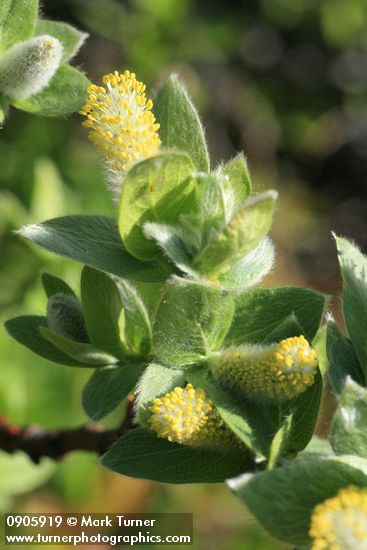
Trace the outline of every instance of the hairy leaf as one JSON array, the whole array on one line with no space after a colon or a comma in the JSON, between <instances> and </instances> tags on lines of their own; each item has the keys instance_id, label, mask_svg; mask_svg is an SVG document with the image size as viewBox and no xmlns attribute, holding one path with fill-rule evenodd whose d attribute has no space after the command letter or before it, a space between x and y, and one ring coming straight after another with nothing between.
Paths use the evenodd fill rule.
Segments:
<instances>
[{"instance_id":1,"label":"hairy leaf","mask_svg":"<svg viewBox=\"0 0 367 550\"><path fill-rule=\"evenodd\" d=\"M98 368L92 375L83 390L82 399L83 407L86 413L92 420L97 421L101 419L116 409L119 405L135 387L145 367L145 364L127 364L123 365L116 365Z\"/></svg>"},{"instance_id":2,"label":"hairy leaf","mask_svg":"<svg viewBox=\"0 0 367 550\"><path fill-rule=\"evenodd\" d=\"M104 271L129 279L152 282L165 280L170 272L165 264L158 262L140 262L127 252L122 243L115 220L104 216L90 216L75 215L57 218L38 224L24 226L19 232L21 236L42 247L54 253L91 266Z\"/></svg>"},{"instance_id":3,"label":"hairy leaf","mask_svg":"<svg viewBox=\"0 0 367 550\"><path fill-rule=\"evenodd\" d=\"M367 259L352 242L340 237L335 237L337 245L340 267L344 283L343 298L343 312L346 326L351 340L364 372L365 379L367 376L367 271Z\"/></svg>"},{"instance_id":4,"label":"hairy leaf","mask_svg":"<svg viewBox=\"0 0 367 550\"><path fill-rule=\"evenodd\" d=\"M31 38L35 28L38 11L38 0L2 0L0 8L0 53L18 42Z\"/></svg>"},{"instance_id":5,"label":"hairy leaf","mask_svg":"<svg viewBox=\"0 0 367 550\"><path fill-rule=\"evenodd\" d=\"M345 383L346 378L349 376L357 383L362 385L366 384L363 371L355 351L349 339L342 334L337 324L333 322L329 322L327 326L327 353L330 366L328 372L329 378L334 389L337 394L341 393Z\"/></svg>"},{"instance_id":6,"label":"hairy leaf","mask_svg":"<svg viewBox=\"0 0 367 550\"><path fill-rule=\"evenodd\" d=\"M268 424L254 426L252 419L247 417L247 410L248 406L241 400L225 391L216 385L208 369L194 367L186 370L187 377L194 387L203 389L207 397L212 400L223 420L237 436L242 441L250 448L256 452L261 454L264 450L262 443L262 438L260 433L258 433L258 428L264 428L264 431L268 432Z\"/></svg>"},{"instance_id":7,"label":"hairy leaf","mask_svg":"<svg viewBox=\"0 0 367 550\"><path fill-rule=\"evenodd\" d=\"M146 260L155 257L159 250L154 242L144 235L144 224L148 222L171 223L176 223L179 215L191 210L193 206L193 197L194 181L190 177L193 171L193 165L187 154L167 152L156 155L136 164L130 169L125 178L121 194L119 214L119 227L122 238L127 249L133 256Z\"/></svg>"},{"instance_id":8,"label":"hairy leaf","mask_svg":"<svg viewBox=\"0 0 367 550\"><path fill-rule=\"evenodd\" d=\"M195 259L194 268L209 277L215 277L227 271L245 255L258 246L270 228L277 194L273 191L268 191L246 201L234 215L227 225L216 234L212 238L207 245Z\"/></svg>"},{"instance_id":9,"label":"hairy leaf","mask_svg":"<svg viewBox=\"0 0 367 550\"><path fill-rule=\"evenodd\" d=\"M244 452L240 453L225 449L189 446L169 442L168 440L156 437L152 432L142 429L136 429L131 431L114 444L110 450L102 458L102 463L106 468L124 475L168 483L212 483L221 482L229 477L245 471L252 466L251 460Z\"/></svg>"},{"instance_id":10,"label":"hairy leaf","mask_svg":"<svg viewBox=\"0 0 367 550\"><path fill-rule=\"evenodd\" d=\"M69 285L61 279L51 274L47 273L43 273L41 279L42 277L42 283L47 296L49 298L56 294L60 293L73 296L76 298L75 292L71 289Z\"/></svg>"},{"instance_id":11,"label":"hairy leaf","mask_svg":"<svg viewBox=\"0 0 367 550\"><path fill-rule=\"evenodd\" d=\"M253 476L245 476L229 481L230 487L247 506L261 524L272 535L293 545L308 546L311 542L308 534L310 526L310 517L315 506L326 499L334 496L342 488L352 485L365 488L367 481L367 461L356 457L345 456L337 457L325 455L309 454L287 465Z\"/></svg>"},{"instance_id":12,"label":"hairy leaf","mask_svg":"<svg viewBox=\"0 0 367 550\"><path fill-rule=\"evenodd\" d=\"M250 176L246 160L243 153L239 153L225 165L220 168L219 173L227 176L233 190L236 204L239 205L242 203L251 195L252 187Z\"/></svg>"},{"instance_id":13,"label":"hairy leaf","mask_svg":"<svg viewBox=\"0 0 367 550\"><path fill-rule=\"evenodd\" d=\"M236 297L236 307L233 321L225 340L227 346L245 343L268 343L290 336L299 335L296 326L300 326L305 337L310 341L316 336L325 307L327 298L324 294L311 290L295 287L281 287L265 289L254 289L243 292ZM279 325L285 322L285 328L289 326L287 321L292 317L297 321L294 334L289 334L288 328L283 336L279 331Z\"/></svg>"},{"instance_id":14,"label":"hairy leaf","mask_svg":"<svg viewBox=\"0 0 367 550\"><path fill-rule=\"evenodd\" d=\"M84 366L98 367L98 366L115 364L119 361L117 358L92 346L92 345L75 341L65 337L47 327L41 327L40 330L42 336L56 347L67 355L81 363L85 364Z\"/></svg>"},{"instance_id":15,"label":"hairy leaf","mask_svg":"<svg viewBox=\"0 0 367 550\"><path fill-rule=\"evenodd\" d=\"M36 36L41 35L50 35L58 39L61 43L63 47L63 51L62 62L65 63L78 52L81 47L88 36L88 34L80 31L67 23L43 19L39 19L37 22L34 35Z\"/></svg>"},{"instance_id":16,"label":"hairy leaf","mask_svg":"<svg viewBox=\"0 0 367 550\"><path fill-rule=\"evenodd\" d=\"M233 265L230 269L219 278L222 287L233 290L242 290L260 283L272 268L274 261L274 247L269 238L265 237L256 248L247 254L240 260Z\"/></svg>"},{"instance_id":17,"label":"hairy leaf","mask_svg":"<svg viewBox=\"0 0 367 550\"><path fill-rule=\"evenodd\" d=\"M20 343L38 355L44 358L54 362L69 366L86 367L87 365L73 358L62 351L52 343L46 339L41 335L40 328L48 326L46 317L38 316L20 316L6 321L5 328L12 337Z\"/></svg>"},{"instance_id":18,"label":"hairy leaf","mask_svg":"<svg viewBox=\"0 0 367 550\"><path fill-rule=\"evenodd\" d=\"M127 350L121 338L120 318L123 313L123 307L121 298L116 285L110 276L102 272L87 266L83 268L81 279L81 295L84 314L88 333L92 343L97 347L104 350L121 359L127 356Z\"/></svg>"},{"instance_id":19,"label":"hairy leaf","mask_svg":"<svg viewBox=\"0 0 367 550\"><path fill-rule=\"evenodd\" d=\"M231 296L214 287L174 277L168 282L158 307L153 328L153 346L158 359L164 364L174 366L194 363L203 359L211 352L220 348L233 316L233 300Z\"/></svg>"},{"instance_id":20,"label":"hairy leaf","mask_svg":"<svg viewBox=\"0 0 367 550\"><path fill-rule=\"evenodd\" d=\"M331 435L331 444L335 453L340 454L345 454L356 455L363 458L367 458L367 435L366 431L367 415L367 390L354 382L350 379L348 379L340 396L338 407L333 420Z\"/></svg>"},{"instance_id":21,"label":"hairy leaf","mask_svg":"<svg viewBox=\"0 0 367 550\"><path fill-rule=\"evenodd\" d=\"M149 354L152 344L152 329L148 313L142 300L137 290L125 281L116 277L115 281L122 303L125 323L124 330L124 338L126 343L133 352L140 355L145 356Z\"/></svg>"},{"instance_id":22,"label":"hairy leaf","mask_svg":"<svg viewBox=\"0 0 367 550\"><path fill-rule=\"evenodd\" d=\"M47 87L40 92L26 99L13 101L12 104L16 107L27 112L38 114L44 116L58 116L68 114L79 110L84 104L87 98L87 89L90 83L87 77L82 73L70 65L64 64L55 73Z\"/></svg>"},{"instance_id":23,"label":"hairy leaf","mask_svg":"<svg viewBox=\"0 0 367 550\"><path fill-rule=\"evenodd\" d=\"M206 144L203 128L198 114L190 99L184 86L176 74L172 74L163 86L156 99L154 105L154 111L160 126L159 135L165 147L172 148L187 152L192 158L196 169L205 172L209 171L209 156Z\"/></svg>"},{"instance_id":24,"label":"hairy leaf","mask_svg":"<svg viewBox=\"0 0 367 550\"><path fill-rule=\"evenodd\" d=\"M149 406L154 398L163 395L172 390L177 386L183 386L186 380L185 375L182 370L177 370L160 365L156 363L151 363L146 369L139 383L136 405L137 420L143 425L148 425L147 422L150 416Z\"/></svg>"}]
</instances>

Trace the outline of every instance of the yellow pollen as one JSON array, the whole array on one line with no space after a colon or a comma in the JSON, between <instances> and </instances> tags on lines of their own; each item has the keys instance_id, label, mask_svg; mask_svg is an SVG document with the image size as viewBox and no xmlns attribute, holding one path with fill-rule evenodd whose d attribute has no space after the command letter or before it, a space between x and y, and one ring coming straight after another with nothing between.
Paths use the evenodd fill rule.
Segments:
<instances>
[{"instance_id":1,"label":"yellow pollen","mask_svg":"<svg viewBox=\"0 0 367 550\"><path fill-rule=\"evenodd\" d=\"M226 350L219 355L214 357L211 366L214 377L218 384L222 385L235 392L248 398L279 401L292 398L306 390L313 383L317 372L318 362L315 350L309 344L303 335L287 338L272 346L261 348L254 346Z\"/></svg>"},{"instance_id":2,"label":"yellow pollen","mask_svg":"<svg viewBox=\"0 0 367 550\"><path fill-rule=\"evenodd\" d=\"M326 500L314 508L311 520L310 535L313 541L312 546L312 550L366 550L367 546L367 489L363 489L351 486L340 490L335 497Z\"/></svg>"},{"instance_id":3,"label":"yellow pollen","mask_svg":"<svg viewBox=\"0 0 367 550\"><path fill-rule=\"evenodd\" d=\"M177 387L170 392L161 397L154 399L150 407L151 415L149 421L150 428L157 433L159 437L168 439L168 441L189 445L217 444L221 445L231 443L232 435L229 429L225 426L211 400L207 399L203 390L188 384L185 388Z\"/></svg>"},{"instance_id":4,"label":"yellow pollen","mask_svg":"<svg viewBox=\"0 0 367 550\"><path fill-rule=\"evenodd\" d=\"M152 112L153 102L145 96L145 84L136 80L136 75L127 70L122 73L115 72L103 76L102 80L105 87L93 85L88 86L88 100L79 113L88 119L81 124L90 130L89 138L102 153L108 166L114 171L123 172L129 169L133 162L139 161L155 154L161 142L158 135L159 124L155 122L155 118Z\"/></svg>"}]
</instances>

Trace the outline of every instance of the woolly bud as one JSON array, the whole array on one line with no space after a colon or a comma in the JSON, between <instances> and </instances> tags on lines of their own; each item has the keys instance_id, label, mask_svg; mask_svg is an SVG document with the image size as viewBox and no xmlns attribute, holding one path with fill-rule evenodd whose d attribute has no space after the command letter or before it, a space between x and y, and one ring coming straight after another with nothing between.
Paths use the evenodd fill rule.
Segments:
<instances>
[{"instance_id":1,"label":"woolly bud","mask_svg":"<svg viewBox=\"0 0 367 550\"><path fill-rule=\"evenodd\" d=\"M42 35L17 44L12 47L3 54L0 59L0 90L4 95L16 100L24 100L37 93L47 86L50 80L60 65L61 61L63 48L58 39L48 35Z\"/></svg>"},{"instance_id":2,"label":"woolly bud","mask_svg":"<svg viewBox=\"0 0 367 550\"><path fill-rule=\"evenodd\" d=\"M196 389L189 383L185 388L177 387L162 397L154 399L150 408L152 414L149 420L149 426L159 437L168 439L169 441L188 445L218 445L222 446L232 442L233 444L234 437L232 433L223 422L212 402L206 396L202 389Z\"/></svg>"},{"instance_id":3,"label":"woolly bud","mask_svg":"<svg viewBox=\"0 0 367 550\"><path fill-rule=\"evenodd\" d=\"M153 103L145 94L146 86L136 79L136 74L125 69L124 73L115 72L103 76L103 86L91 85L88 89L88 100L80 112L87 119L81 124L89 130L89 139L101 152L109 172L109 180L113 191L119 196L122 178L134 163L141 161L155 154L161 142L158 135L159 126L152 112Z\"/></svg>"},{"instance_id":4,"label":"woolly bud","mask_svg":"<svg viewBox=\"0 0 367 550\"><path fill-rule=\"evenodd\" d=\"M314 508L311 520L310 536L313 538L312 550L365 550L367 547L367 490L355 487L348 487L339 491L335 497L326 500Z\"/></svg>"},{"instance_id":5,"label":"woolly bud","mask_svg":"<svg viewBox=\"0 0 367 550\"><path fill-rule=\"evenodd\" d=\"M61 293L57 293L48 299L47 312L48 327L64 336L80 342L88 342L89 340L86 328L81 304L74 296Z\"/></svg>"},{"instance_id":6,"label":"woolly bud","mask_svg":"<svg viewBox=\"0 0 367 550\"><path fill-rule=\"evenodd\" d=\"M317 370L318 363L315 351L303 336L298 336L285 339L278 343L267 347L250 346L241 348L231 348L210 358L210 365L214 378L218 384L242 396L252 399L270 401L279 401L292 398L304 392L314 381Z\"/></svg>"}]
</instances>

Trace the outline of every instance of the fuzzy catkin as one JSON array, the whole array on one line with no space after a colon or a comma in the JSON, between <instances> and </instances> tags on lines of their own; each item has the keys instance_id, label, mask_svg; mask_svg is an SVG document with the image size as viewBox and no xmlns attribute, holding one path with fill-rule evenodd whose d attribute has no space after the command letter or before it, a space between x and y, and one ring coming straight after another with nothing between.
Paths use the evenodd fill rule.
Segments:
<instances>
[{"instance_id":1,"label":"fuzzy catkin","mask_svg":"<svg viewBox=\"0 0 367 550\"><path fill-rule=\"evenodd\" d=\"M158 133L159 126L152 111L153 103L151 99L147 99L145 92L146 88L145 84L137 80L135 74L125 69L124 73L115 72L103 76L103 86L91 85L88 89L88 98L86 103L79 113L87 118L81 125L89 129L89 139L102 154L108 174L108 179L112 191L115 197L119 197L124 176L133 164L156 154L161 142Z\"/></svg>"},{"instance_id":2,"label":"fuzzy catkin","mask_svg":"<svg viewBox=\"0 0 367 550\"><path fill-rule=\"evenodd\" d=\"M315 351L303 336L298 336L285 339L278 343L271 346L263 347L250 346L237 348L230 348L213 356L209 362L214 379L219 385L239 395L252 400L273 401L280 401L292 398L302 393L314 382L317 371L318 362Z\"/></svg>"},{"instance_id":3,"label":"fuzzy catkin","mask_svg":"<svg viewBox=\"0 0 367 550\"><path fill-rule=\"evenodd\" d=\"M313 511L311 519L310 535L312 538L312 550L365 550L367 546L367 489L351 486L341 489L335 496L324 501L316 506Z\"/></svg>"},{"instance_id":4,"label":"fuzzy catkin","mask_svg":"<svg viewBox=\"0 0 367 550\"><path fill-rule=\"evenodd\" d=\"M150 407L151 415L148 422L149 426L159 437L167 439L172 442L188 445L199 445L222 446L237 444L234 435L224 423L211 400L207 398L204 391L200 388L194 388L191 384L187 384L185 388L177 387L160 397L154 399Z\"/></svg>"},{"instance_id":5,"label":"fuzzy catkin","mask_svg":"<svg viewBox=\"0 0 367 550\"><path fill-rule=\"evenodd\" d=\"M23 42L18 43L5 52L0 58L0 90L3 94L11 99L18 100L24 100L38 93L46 87L60 65L62 56L63 48L59 40L49 35L42 35Z\"/></svg>"},{"instance_id":6,"label":"fuzzy catkin","mask_svg":"<svg viewBox=\"0 0 367 550\"><path fill-rule=\"evenodd\" d=\"M74 296L61 293L58 293L49 298L47 309L47 319L49 328L59 333L64 336L80 342L88 342L89 340L86 328L81 304Z\"/></svg>"}]
</instances>

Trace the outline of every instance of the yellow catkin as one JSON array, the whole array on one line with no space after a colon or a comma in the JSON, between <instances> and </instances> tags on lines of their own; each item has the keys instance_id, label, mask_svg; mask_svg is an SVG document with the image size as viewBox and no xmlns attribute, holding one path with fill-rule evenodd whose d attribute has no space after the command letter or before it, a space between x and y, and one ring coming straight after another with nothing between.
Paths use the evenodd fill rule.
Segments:
<instances>
[{"instance_id":1,"label":"yellow catkin","mask_svg":"<svg viewBox=\"0 0 367 550\"><path fill-rule=\"evenodd\" d=\"M303 335L285 339L274 345L260 349L254 346L239 348L231 348L214 356L211 362L211 369L215 380L219 384L242 396L252 399L269 400L283 400L292 398L300 394L313 384L317 370L318 363L316 353Z\"/></svg>"},{"instance_id":2,"label":"yellow catkin","mask_svg":"<svg viewBox=\"0 0 367 550\"><path fill-rule=\"evenodd\" d=\"M224 424L211 400L207 399L203 390L195 388L189 383L185 388L177 387L163 396L154 399L150 407L151 415L149 421L150 428L157 433L159 437L167 439L172 442L190 445L222 445L230 442L233 437L231 432Z\"/></svg>"},{"instance_id":3,"label":"yellow catkin","mask_svg":"<svg viewBox=\"0 0 367 550\"><path fill-rule=\"evenodd\" d=\"M123 172L129 169L132 164L155 154L161 142L158 135L159 126L152 112L153 103L145 94L146 86L136 79L136 75L127 70L122 73L115 72L103 76L103 86L91 85L88 89L89 98L80 113L86 118L82 125L90 130L89 139L102 153L107 165L114 171Z\"/></svg>"},{"instance_id":4,"label":"yellow catkin","mask_svg":"<svg viewBox=\"0 0 367 550\"><path fill-rule=\"evenodd\" d=\"M314 508L311 520L310 535L312 539L312 550L367 550L367 489L363 489L351 486L340 490L335 497L326 500Z\"/></svg>"}]
</instances>

